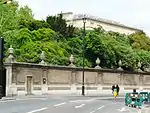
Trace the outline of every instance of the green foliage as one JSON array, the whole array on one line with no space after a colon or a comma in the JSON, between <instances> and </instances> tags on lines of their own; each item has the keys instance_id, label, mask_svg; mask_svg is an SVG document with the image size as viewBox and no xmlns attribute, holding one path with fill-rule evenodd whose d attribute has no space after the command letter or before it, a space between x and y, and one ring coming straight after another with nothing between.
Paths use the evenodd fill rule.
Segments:
<instances>
[{"instance_id":1,"label":"green foliage","mask_svg":"<svg viewBox=\"0 0 150 113\"><path fill-rule=\"evenodd\" d=\"M6 51L11 44L15 50L15 54L17 61L22 62L38 63L41 61L40 56L41 52L44 51L46 56L46 63L53 65L69 65L69 58L72 53L75 58L75 65L81 67L83 63L83 39L82 30L75 28L71 25L67 26L66 20L63 19L61 14L57 16L48 16L46 21L42 20L34 20L31 9L26 6L19 8L18 3L13 1L11 4L3 4L0 0L0 30L1 36L3 36L6 42L5 47ZM84 41L85 47L85 67L95 67L95 60L99 57L101 61L100 66L104 68L118 68L118 61L121 60L122 62L122 68L126 70L137 70L137 63L141 61L142 67L148 67L150 62L150 39L145 33L141 32L134 33L130 35L121 34L116 32L107 32L101 27L95 29L91 31L86 31L85 42Z\"/></svg>"},{"instance_id":2,"label":"green foliage","mask_svg":"<svg viewBox=\"0 0 150 113\"><path fill-rule=\"evenodd\" d=\"M61 34L65 37L73 37L75 33L75 28L71 25L67 26L66 20L64 19L63 18L62 14L57 15L59 16L49 16L46 18L46 22L49 24L51 29Z\"/></svg>"},{"instance_id":3,"label":"green foliage","mask_svg":"<svg viewBox=\"0 0 150 113\"><path fill-rule=\"evenodd\" d=\"M136 49L142 49L148 51L150 51L150 41L149 37L147 37L145 33L141 32L136 32L138 33L131 34L130 38L130 42L133 48Z\"/></svg>"},{"instance_id":4,"label":"green foliage","mask_svg":"<svg viewBox=\"0 0 150 113\"><path fill-rule=\"evenodd\" d=\"M24 45L28 42L32 41L32 36L31 31L30 31L26 28L22 28L24 29L9 31L4 33L5 40L7 41L6 47L7 45L7 48L10 44L11 45L15 48L17 48L15 49L19 48Z\"/></svg>"},{"instance_id":5,"label":"green foliage","mask_svg":"<svg viewBox=\"0 0 150 113\"><path fill-rule=\"evenodd\" d=\"M22 62L36 63L40 62L40 60L39 56L41 52L40 42L36 41L38 42L27 42L24 46L23 44L20 48L16 49L15 53L17 57L17 61Z\"/></svg>"},{"instance_id":6,"label":"green foliage","mask_svg":"<svg viewBox=\"0 0 150 113\"><path fill-rule=\"evenodd\" d=\"M48 41L54 39L57 35L57 33L52 30L47 28L42 28L44 29L40 29L32 31L32 40L35 41Z\"/></svg>"},{"instance_id":7,"label":"green foliage","mask_svg":"<svg viewBox=\"0 0 150 113\"><path fill-rule=\"evenodd\" d=\"M137 50L138 60L141 61L143 66L148 67L150 62L150 52L149 51L141 50Z\"/></svg>"},{"instance_id":8,"label":"green foliage","mask_svg":"<svg viewBox=\"0 0 150 113\"><path fill-rule=\"evenodd\" d=\"M109 41L108 43L107 39L110 41L109 37L107 37L103 34L105 33L97 34L96 32L96 34L93 32L91 32L87 35L86 40L87 43L86 48L86 52L87 52L86 54L93 63L94 66L95 62L95 61L97 58L98 56L101 60L101 65L105 67L110 67L115 64L115 58L116 60L114 53L114 52L111 47L112 46L107 46L109 45Z\"/></svg>"},{"instance_id":9,"label":"green foliage","mask_svg":"<svg viewBox=\"0 0 150 113\"><path fill-rule=\"evenodd\" d=\"M7 4L3 4L3 2L0 2L0 33L2 37L3 35L3 33L9 30L13 30L17 28L18 28L17 15L16 11L17 11L18 4L16 3Z\"/></svg>"},{"instance_id":10,"label":"green foliage","mask_svg":"<svg viewBox=\"0 0 150 113\"><path fill-rule=\"evenodd\" d=\"M26 7L22 7L19 9L17 17L18 17L18 22L20 26L20 28L29 28L30 24L29 26L29 23L34 20L33 17L32 12L30 8L27 7L29 6L24 6Z\"/></svg>"},{"instance_id":11,"label":"green foliage","mask_svg":"<svg viewBox=\"0 0 150 113\"><path fill-rule=\"evenodd\" d=\"M28 29L32 31L35 30L37 30L43 28L50 28L50 25L46 22L43 20L33 20L29 22L28 25Z\"/></svg>"},{"instance_id":12,"label":"green foliage","mask_svg":"<svg viewBox=\"0 0 150 113\"><path fill-rule=\"evenodd\" d=\"M121 60L122 60L122 67L126 70L135 70L137 67L137 62L140 61L141 61L143 65L148 65L149 63L150 58L148 58L149 52L147 51L142 52L142 50L136 51L132 46L130 42L131 40L131 36L126 36L128 35L112 32L106 32L102 29L99 28L94 31L89 32L86 37L86 54L88 58L93 64L94 65L96 59L98 56L101 60L101 66L104 67L110 68L113 67L117 68L118 66L118 61Z\"/></svg>"}]
</instances>

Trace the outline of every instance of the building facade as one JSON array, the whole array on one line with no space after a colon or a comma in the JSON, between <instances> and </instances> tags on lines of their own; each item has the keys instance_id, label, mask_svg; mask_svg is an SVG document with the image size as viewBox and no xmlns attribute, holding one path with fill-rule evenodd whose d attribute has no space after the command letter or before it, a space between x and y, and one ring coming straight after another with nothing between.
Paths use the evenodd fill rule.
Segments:
<instances>
[{"instance_id":1,"label":"building facade","mask_svg":"<svg viewBox=\"0 0 150 113\"><path fill-rule=\"evenodd\" d=\"M131 34L137 32L142 31L142 30L135 28L131 27L121 24L118 22L113 21L101 18L100 18L93 16L89 15L85 15L86 19L86 29L92 30L94 28L103 27L104 30L109 31L118 32L124 34ZM74 25L74 27L81 28L83 28L83 22L84 14L75 14L75 16L72 12L68 12L66 13L62 13L63 17L63 18L67 20L67 24L70 25Z\"/></svg>"}]
</instances>

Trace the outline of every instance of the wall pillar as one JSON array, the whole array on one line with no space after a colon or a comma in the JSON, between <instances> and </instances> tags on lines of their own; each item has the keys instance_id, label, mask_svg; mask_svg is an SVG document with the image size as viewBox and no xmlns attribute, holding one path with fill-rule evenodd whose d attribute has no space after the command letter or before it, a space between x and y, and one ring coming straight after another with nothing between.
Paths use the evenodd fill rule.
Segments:
<instances>
[{"instance_id":1,"label":"wall pillar","mask_svg":"<svg viewBox=\"0 0 150 113\"><path fill-rule=\"evenodd\" d=\"M47 95L48 93L48 86L45 84L43 84L42 87L42 95Z\"/></svg>"},{"instance_id":2,"label":"wall pillar","mask_svg":"<svg viewBox=\"0 0 150 113\"><path fill-rule=\"evenodd\" d=\"M42 89L41 87L42 91L43 96L44 95L48 94L48 88L47 81L48 79L47 74L47 70L43 70L42 77Z\"/></svg>"},{"instance_id":3,"label":"wall pillar","mask_svg":"<svg viewBox=\"0 0 150 113\"><path fill-rule=\"evenodd\" d=\"M77 72L73 71L71 73L71 94L76 94L77 93L76 84L76 73Z\"/></svg>"},{"instance_id":4,"label":"wall pillar","mask_svg":"<svg viewBox=\"0 0 150 113\"><path fill-rule=\"evenodd\" d=\"M12 68L12 64L6 64L5 69L6 67L6 96L12 96L17 95L17 89L15 83L14 84L12 83L13 75L12 70L13 72Z\"/></svg>"},{"instance_id":5,"label":"wall pillar","mask_svg":"<svg viewBox=\"0 0 150 113\"><path fill-rule=\"evenodd\" d=\"M122 71L120 74L120 91L118 92L122 93L126 92L124 90L124 73Z\"/></svg>"},{"instance_id":6,"label":"wall pillar","mask_svg":"<svg viewBox=\"0 0 150 113\"><path fill-rule=\"evenodd\" d=\"M103 82L103 74L101 72L97 72L97 86L98 86L97 90L98 94L102 93L102 92L103 88L102 90Z\"/></svg>"},{"instance_id":7,"label":"wall pillar","mask_svg":"<svg viewBox=\"0 0 150 113\"><path fill-rule=\"evenodd\" d=\"M138 79L139 77L138 85L141 92L143 89L143 76L140 72L138 76L139 76Z\"/></svg>"}]
</instances>

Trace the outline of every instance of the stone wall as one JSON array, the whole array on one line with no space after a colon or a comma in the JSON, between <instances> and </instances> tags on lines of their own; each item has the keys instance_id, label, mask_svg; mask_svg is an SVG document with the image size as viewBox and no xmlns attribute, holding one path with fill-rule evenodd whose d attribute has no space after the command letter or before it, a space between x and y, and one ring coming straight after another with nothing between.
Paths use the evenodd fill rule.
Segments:
<instances>
[{"instance_id":1,"label":"stone wall","mask_svg":"<svg viewBox=\"0 0 150 113\"><path fill-rule=\"evenodd\" d=\"M82 68L62 66L46 66L38 64L20 63L6 63L5 66L7 70L6 91L7 96L10 95L25 95L30 90L32 94L56 94L60 93L65 94L81 94L82 78ZM85 93L88 94L106 94L111 93L111 86L114 84L119 84L121 92L122 93L130 91L134 88L138 90L146 90L146 91L150 90L150 73L144 72L130 72L115 70L107 69L103 69L87 68L89 69L85 69Z\"/></svg>"}]
</instances>

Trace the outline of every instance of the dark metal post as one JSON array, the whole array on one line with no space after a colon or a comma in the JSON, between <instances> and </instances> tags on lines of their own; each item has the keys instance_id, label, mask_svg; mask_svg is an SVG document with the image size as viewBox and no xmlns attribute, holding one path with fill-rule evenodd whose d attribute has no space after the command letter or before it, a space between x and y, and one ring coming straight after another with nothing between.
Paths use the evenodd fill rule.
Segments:
<instances>
[{"instance_id":1,"label":"dark metal post","mask_svg":"<svg viewBox=\"0 0 150 113\"><path fill-rule=\"evenodd\" d=\"M4 40L1 36L0 38L0 100L2 98L3 94L3 75L4 77L3 73L4 67L3 63L4 51Z\"/></svg>"},{"instance_id":2,"label":"dark metal post","mask_svg":"<svg viewBox=\"0 0 150 113\"><path fill-rule=\"evenodd\" d=\"M3 67L3 63L4 51L4 38L0 37L0 66Z\"/></svg>"},{"instance_id":3,"label":"dark metal post","mask_svg":"<svg viewBox=\"0 0 150 113\"><path fill-rule=\"evenodd\" d=\"M85 95L85 91L84 80L84 68L85 54L85 34L86 36L85 31L85 27L86 19L84 14L83 23L83 29L84 27L83 32L83 44L82 42L83 48L83 69L82 82L82 95L84 96Z\"/></svg>"}]
</instances>

